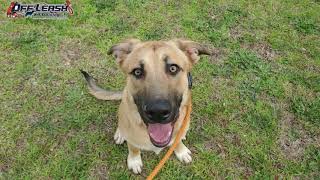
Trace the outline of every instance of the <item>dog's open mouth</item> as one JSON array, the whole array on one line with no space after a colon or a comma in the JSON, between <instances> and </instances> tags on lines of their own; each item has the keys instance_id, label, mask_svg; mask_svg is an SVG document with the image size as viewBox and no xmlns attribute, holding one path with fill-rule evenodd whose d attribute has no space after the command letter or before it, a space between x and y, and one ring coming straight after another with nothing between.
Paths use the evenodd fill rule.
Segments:
<instances>
[{"instance_id":1,"label":"dog's open mouth","mask_svg":"<svg viewBox=\"0 0 320 180\"><path fill-rule=\"evenodd\" d=\"M173 129L174 123L170 122L165 124L157 123L148 124L148 133L151 141L155 146L159 147L163 147L169 144L170 141L172 136Z\"/></svg>"}]
</instances>

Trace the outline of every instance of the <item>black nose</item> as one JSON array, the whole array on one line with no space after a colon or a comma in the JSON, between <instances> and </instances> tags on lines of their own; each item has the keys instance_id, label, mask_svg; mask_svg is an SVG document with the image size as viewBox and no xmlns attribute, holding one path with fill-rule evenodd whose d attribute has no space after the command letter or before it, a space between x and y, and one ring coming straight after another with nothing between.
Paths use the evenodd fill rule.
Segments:
<instances>
[{"instance_id":1,"label":"black nose","mask_svg":"<svg viewBox=\"0 0 320 180\"><path fill-rule=\"evenodd\" d=\"M144 111L149 119L154 122L158 122L159 123L163 122L170 116L171 112L171 105L169 101L167 100L154 100L156 101L151 101L147 103L144 109Z\"/></svg>"}]
</instances>

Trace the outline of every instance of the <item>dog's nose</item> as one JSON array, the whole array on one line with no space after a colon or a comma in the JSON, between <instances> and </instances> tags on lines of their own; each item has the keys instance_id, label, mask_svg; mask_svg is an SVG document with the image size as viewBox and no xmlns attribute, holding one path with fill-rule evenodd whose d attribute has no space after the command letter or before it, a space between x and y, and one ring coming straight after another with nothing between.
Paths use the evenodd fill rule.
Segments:
<instances>
[{"instance_id":1,"label":"dog's nose","mask_svg":"<svg viewBox=\"0 0 320 180\"><path fill-rule=\"evenodd\" d=\"M148 118L154 122L158 122L159 123L164 121L170 116L171 112L171 105L169 101L167 100L155 100L157 101L152 101L146 104L144 110Z\"/></svg>"}]
</instances>

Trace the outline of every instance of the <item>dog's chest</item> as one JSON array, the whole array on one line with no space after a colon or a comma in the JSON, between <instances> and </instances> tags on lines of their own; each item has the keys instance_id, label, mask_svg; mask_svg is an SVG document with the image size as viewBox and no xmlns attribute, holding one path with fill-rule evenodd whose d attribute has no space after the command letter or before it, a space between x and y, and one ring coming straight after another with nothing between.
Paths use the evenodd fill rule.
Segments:
<instances>
[{"instance_id":1,"label":"dog's chest","mask_svg":"<svg viewBox=\"0 0 320 180\"><path fill-rule=\"evenodd\" d=\"M163 149L172 145L173 143L173 139L172 139L169 144L165 147L161 148L155 146L151 143L141 144L136 144L135 146L140 148L141 150L152 151L156 153L158 155Z\"/></svg>"},{"instance_id":2,"label":"dog's chest","mask_svg":"<svg viewBox=\"0 0 320 180\"><path fill-rule=\"evenodd\" d=\"M164 148L159 148L152 145L150 146L145 148L144 150L156 152L154 153L159 154L163 149Z\"/></svg>"}]
</instances>

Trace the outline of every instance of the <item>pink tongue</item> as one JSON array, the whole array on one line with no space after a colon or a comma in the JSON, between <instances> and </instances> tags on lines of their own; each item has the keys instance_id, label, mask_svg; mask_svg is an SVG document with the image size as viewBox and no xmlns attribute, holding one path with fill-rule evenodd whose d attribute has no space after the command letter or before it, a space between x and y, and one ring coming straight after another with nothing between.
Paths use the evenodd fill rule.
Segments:
<instances>
[{"instance_id":1,"label":"pink tongue","mask_svg":"<svg viewBox=\"0 0 320 180\"><path fill-rule=\"evenodd\" d=\"M157 143L166 143L169 139L171 137L172 129L173 128L171 124L172 123L163 124L157 123L153 123L155 124L149 124L148 127L148 132L150 137Z\"/></svg>"}]
</instances>

